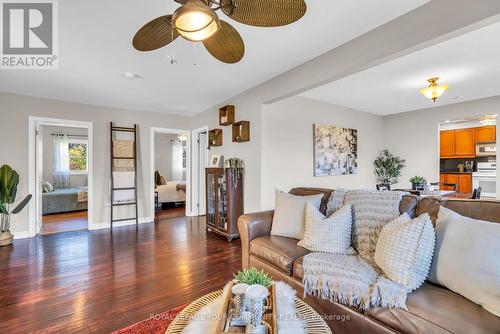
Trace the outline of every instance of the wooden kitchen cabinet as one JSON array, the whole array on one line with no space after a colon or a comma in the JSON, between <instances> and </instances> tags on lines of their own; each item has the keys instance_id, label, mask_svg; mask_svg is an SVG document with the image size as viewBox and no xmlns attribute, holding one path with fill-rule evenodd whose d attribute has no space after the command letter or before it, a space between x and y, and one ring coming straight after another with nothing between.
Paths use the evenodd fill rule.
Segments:
<instances>
[{"instance_id":1,"label":"wooden kitchen cabinet","mask_svg":"<svg viewBox=\"0 0 500 334\"><path fill-rule=\"evenodd\" d=\"M440 173L440 183L442 184L446 183L447 184L457 184L457 193L472 193L472 175L468 173L464 174ZM453 188L448 186L442 186L440 190L453 190Z\"/></svg>"},{"instance_id":2,"label":"wooden kitchen cabinet","mask_svg":"<svg viewBox=\"0 0 500 334\"><path fill-rule=\"evenodd\" d=\"M455 156L460 157L475 157L475 132L473 128L469 128L467 129L463 129L455 130Z\"/></svg>"},{"instance_id":3,"label":"wooden kitchen cabinet","mask_svg":"<svg viewBox=\"0 0 500 334\"><path fill-rule=\"evenodd\" d=\"M496 126L492 125L494 126L486 126L475 128L475 134L476 142L491 142L496 141Z\"/></svg>"},{"instance_id":4,"label":"wooden kitchen cabinet","mask_svg":"<svg viewBox=\"0 0 500 334\"><path fill-rule=\"evenodd\" d=\"M459 174L458 177L459 180L458 185L458 192L461 193L471 193L472 191L472 175L470 174Z\"/></svg>"},{"instance_id":5,"label":"wooden kitchen cabinet","mask_svg":"<svg viewBox=\"0 0 500 334\"><path fill-rule=\"evenodd\" d=\"M451 157L455 155L455 132L454 130L450 130L448 131L441 131L440 134L440 156L443 157Z\"/></svg>"}]
</instances>

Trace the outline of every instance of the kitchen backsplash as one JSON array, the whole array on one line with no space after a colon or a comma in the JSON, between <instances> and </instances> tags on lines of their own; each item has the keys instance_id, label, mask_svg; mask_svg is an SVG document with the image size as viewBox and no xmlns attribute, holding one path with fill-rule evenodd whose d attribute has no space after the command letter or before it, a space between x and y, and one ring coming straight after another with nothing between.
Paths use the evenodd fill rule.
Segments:
<instances>
[{"instance_id":1,"label":"kitchen backsplash","mask_svg":"<svg viewBox=\"0 0 500 334\"><path fill-rule=\"evenodd\" d=\"M465 167L467 161L472 161L473 163L473 168L472 172L476 172L477 170L477 163L480 162L487 162L487 160L492 158L485 157L482 157L478 158L467 158L445 159L441 159L440 162L440 172L458 172L458 165L462 163Z\"/></svg>"}]
</instances>

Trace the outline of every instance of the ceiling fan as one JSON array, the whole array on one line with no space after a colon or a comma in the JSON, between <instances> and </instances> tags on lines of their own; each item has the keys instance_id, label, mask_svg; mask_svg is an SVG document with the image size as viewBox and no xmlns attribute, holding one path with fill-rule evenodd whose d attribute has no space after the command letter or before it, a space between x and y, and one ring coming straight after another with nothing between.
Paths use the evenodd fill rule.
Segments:
<instances>
[{"instance_id":1,"label":"ceiling fan","mask_svg":"<svg viewBox=\"0 0 500 334\"><path fill-rule=\"evenodd\" d=\"M182 5L171 15L167 15L156 18L145 25L135 34L133 41L134 48L140 51L152 51L165 46L175 40L179 35L189 41L196 42L202 42L210 54L224 63L237 63L243 58L245 50L244 42L235 28L227 22L220 19L215 11L220 10L231 19L244 24L260 27L274 27L286 25L295 22L305 15L307 8L305 0L173 0Z\"/></svg>"}]
</instances>

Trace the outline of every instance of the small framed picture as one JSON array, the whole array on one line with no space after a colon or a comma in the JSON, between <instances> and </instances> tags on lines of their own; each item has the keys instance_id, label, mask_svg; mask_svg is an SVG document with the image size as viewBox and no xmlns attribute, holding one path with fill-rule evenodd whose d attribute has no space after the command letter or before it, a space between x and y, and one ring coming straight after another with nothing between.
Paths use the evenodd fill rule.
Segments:
<instances>
[{"instance_id":1,"label":"small framed picture","mask_svg":"<svg viewBox=\"0 0 500 334\"><path fill-rule=\"evenodd\" d=\"M222 155L212 155L210 159L209 167L214 168L222 168L223 166L223 159Z\"/></svg>"}]
</instances>

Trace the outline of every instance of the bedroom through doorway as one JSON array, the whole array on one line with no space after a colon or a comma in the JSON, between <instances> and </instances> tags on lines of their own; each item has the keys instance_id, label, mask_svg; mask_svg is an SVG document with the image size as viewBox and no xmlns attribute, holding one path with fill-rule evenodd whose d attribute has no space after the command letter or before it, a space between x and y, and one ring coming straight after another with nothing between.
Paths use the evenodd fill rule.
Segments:
<instances>
[{"instance_id":1,"label":"bedroom through doorway","mask_svg":"<svg viewBox=\"0 0 500 334\"><path fill-rule=\"evenodd\" d=\"M89 228L89 166L91 161L89 157L91 149L89 138L90 131L88 127L56 120L36 121L36 143L35 148L36 164L36 188L35 192L36 200L36 226L35 233L41 235L80 230L85 230Z\"/></svg>"},{"instance_id":2,"label":"bedroom through doorway","mask_svg":"<svg viewBox=\"0 0 500 334\"><path fill-rule=\"evenodd\" d=\"M154 198L155 220L160 221L163 219L173 218L186 216L189 208L187 207L189 171L189 161L190 157L189 150L189 131L185 130L163 129L154 129L153 133L154 137Z\"/></svg>"}]
</instances>

